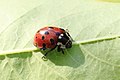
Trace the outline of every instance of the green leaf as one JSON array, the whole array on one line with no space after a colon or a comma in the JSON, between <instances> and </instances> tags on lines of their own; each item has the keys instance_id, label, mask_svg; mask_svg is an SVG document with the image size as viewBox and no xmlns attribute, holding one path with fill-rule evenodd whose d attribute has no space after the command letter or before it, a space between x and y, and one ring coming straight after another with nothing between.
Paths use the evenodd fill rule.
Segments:
<instances>
[{"instance_id":1,"label":"green leaf","mask_svg":"<svg viewBox=\"0 0 120 80\"><path fill-rule=\"evenodd\" d=\"M0 32L0 52L0 79L3 80L120 80L119 73L120 75L120 50L119 52L120 46L120 26L120 15L119 17L120 11L120 6L119 4L109 3L105 3L97 2L90 0L85 1L83 0L60 0L62 1L55 0L51 0L40 4L39 6L32 9L33 10L28 10L28 12L16 20L8 26L3 29L1 25L2 30ZM71 49L67 49L65 50L65 54L60 53L55 50L51 52L47 55L48 60L46 61L42 60L41 58L45 52L41 51L40 51L33 46L33 38L36 31L44 26L49 26L47 25L61 27L68 30L75 42L73 42L73 46Z\"/></svg>"}]
</instances>

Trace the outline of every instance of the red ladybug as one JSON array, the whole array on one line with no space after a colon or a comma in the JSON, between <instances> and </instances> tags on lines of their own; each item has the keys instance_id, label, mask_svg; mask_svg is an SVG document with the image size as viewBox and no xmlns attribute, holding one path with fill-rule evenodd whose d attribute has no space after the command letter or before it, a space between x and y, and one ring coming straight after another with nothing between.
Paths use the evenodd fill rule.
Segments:
<instances>
[{"instance_id":1,"label":"red ladybug","mask_svg":"<svg viewBox=\"0 0 120 80\"><path fill-rule=\"evenodd\" d=\"M48 27L41 28L41 29L37 31L34 38L34 42L33 42L36 47L41 49L44 50L49 49L47 48L51 49L49 51L45 53L44 57L46 57L46 56L49 52L53 50L57 47L57 51L60 52L61 50L64 55L64 49L67 48L71 48L72 46L72 41L73 41L69 33L65 30L61 28L48 26Z\"/></svg>"}]
</instances>

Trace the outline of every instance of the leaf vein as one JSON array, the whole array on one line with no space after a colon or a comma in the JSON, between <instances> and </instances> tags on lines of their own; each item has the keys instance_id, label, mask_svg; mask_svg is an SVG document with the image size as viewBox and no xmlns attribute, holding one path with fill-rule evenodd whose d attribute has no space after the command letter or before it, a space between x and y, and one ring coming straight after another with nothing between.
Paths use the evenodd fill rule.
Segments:
<instances>
[{"instance_id":1,"label":"leaf vein","mask_svg":"<svg viewBox=\"0 0 120 80\"><path fill-rule=\"evenodd\" d=\"M120 65L115 65L117 64L110 63L98 57L97 57L94 55L84 47L82 46L80 47L90 56L99 61L103 63L105 63L112 66L120 67Z\"/></svg>"}]
</instances>

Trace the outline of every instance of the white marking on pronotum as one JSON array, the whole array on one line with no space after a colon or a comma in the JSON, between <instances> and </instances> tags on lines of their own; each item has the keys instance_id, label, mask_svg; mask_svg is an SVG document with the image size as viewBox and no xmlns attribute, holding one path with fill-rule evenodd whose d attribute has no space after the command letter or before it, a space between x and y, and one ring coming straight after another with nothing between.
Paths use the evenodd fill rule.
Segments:
<instances>
[{"instance_id":1,"label":"white marking on pronotum","mask_svg":"<svg viewBox=\"0 0 120 80\"><path fill-rule=\"evenodd\" d=\"M64 34L60 34L59 39L63 38L61 37L64 36Z\"/></svg>"},{"instance_id":2,"label":"white marking on pronotum","mask_svg":"<svg viewBox=\"0 0 120 80\"><path fill-rule=\"evenodd\" d=\"M60 39L63 37L59 36L59 40Z\"/></svg>"},{"instance_id":3,"label":"white marking on pronotum","mask_svg":"<svg viewBox=\"0 0 120 80\"><path fill-rule=\"evenodd\" d=\"M64 36L64 34L60 34L60 36Z\"/></svg>"},{"instance_id":4,"label":"white marking on pronotum","mask_svg":"<svg viewBox=\"0 0 120 80\"><path fill-rule=\"evenodd\" d=\"M45 33L45 31L39 31L41 32L39 33L44 35Z\"/></svg>"}]
</instances>

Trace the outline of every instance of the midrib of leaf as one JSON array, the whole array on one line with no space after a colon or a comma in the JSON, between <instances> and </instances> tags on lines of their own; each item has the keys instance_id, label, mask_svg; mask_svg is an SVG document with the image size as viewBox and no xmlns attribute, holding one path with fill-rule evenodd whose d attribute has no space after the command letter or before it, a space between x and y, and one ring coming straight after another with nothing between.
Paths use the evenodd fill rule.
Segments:
<instances>
[{"instance_id":1,"label":"midrib of leaf","mask_svg":"<svg viewBox=\"0 0 120 80\"><path fill-rule=\"evenodd\" d=\"M120 38L120 35L116 35L114 36L104 37L91 39L86 40L82 41L77 41L73 42L73 45L80 45L78 44L84 45L84 44L96 42L108 40L113 40L119 38ZM3 55L14 54L28 52L36 52L40 51L40 49L33 47L35 48L31 48L19 49L14 50L2 51L1 50L0 55Z\"/></svg>"}]
</instances>

